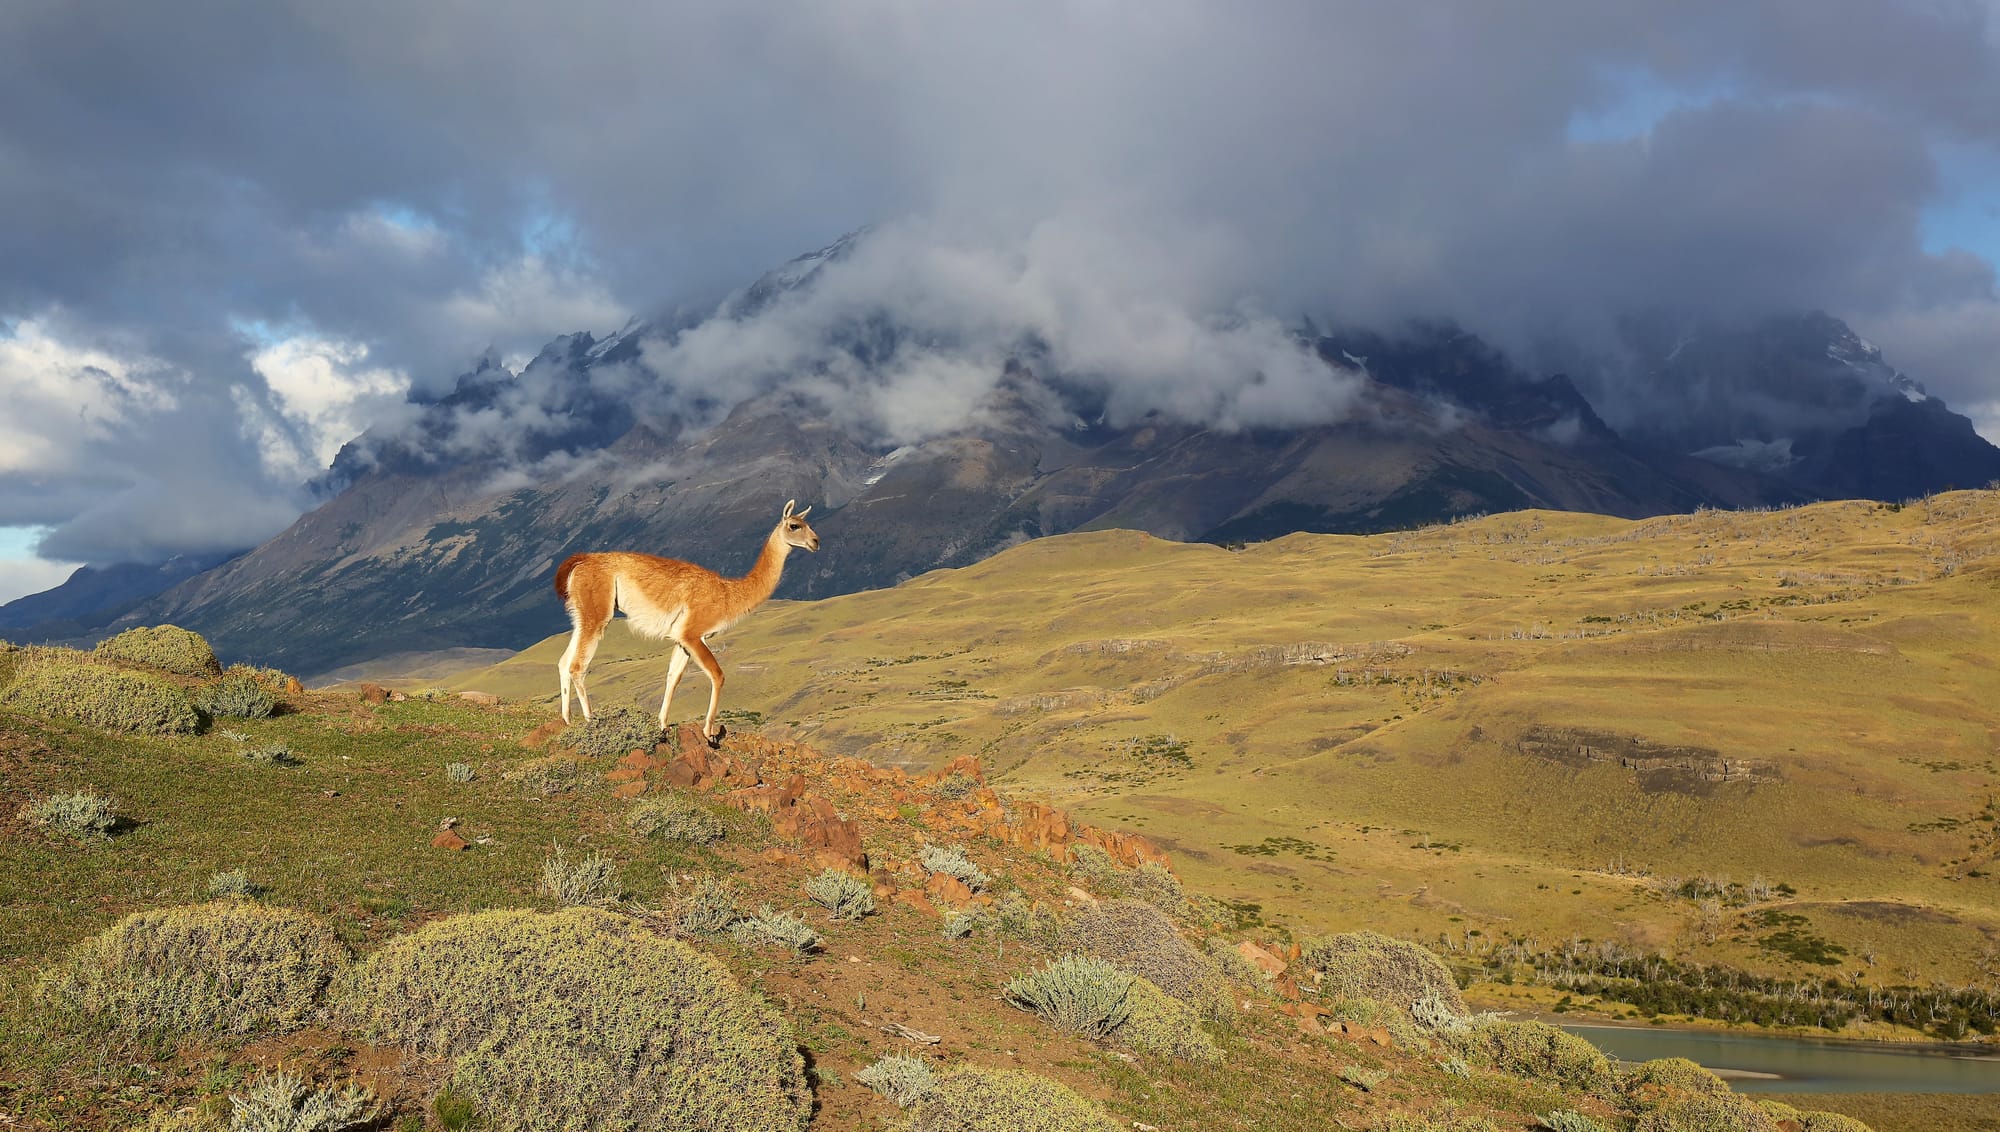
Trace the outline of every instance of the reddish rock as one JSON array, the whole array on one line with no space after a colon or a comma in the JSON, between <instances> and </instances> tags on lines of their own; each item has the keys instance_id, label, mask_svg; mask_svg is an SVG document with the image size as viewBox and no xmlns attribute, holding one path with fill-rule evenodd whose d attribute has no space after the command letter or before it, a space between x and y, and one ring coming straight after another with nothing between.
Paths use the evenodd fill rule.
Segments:
<instances>
[{"instance_id":1,"label":"reddish rock","mask_svg":"<svg viewBox=\"0 0 2000 1132\"><path fill-rule=\"evenodd\" d=\"M620 767L606 772L604 777L607 782L618 784L624 784L643 779L643 774L640 770L624 767Z\"/></svg>"},{"instance_id":2,"label":"reddish rock","mask_svg":"<svg viewBox=\"0 0 2000 1132\"><path fill-rule=\"evenodd\" d=\"M796 864L799 859L797 855L778 847L771 847L759 854L759 859L769 864L780 865Z\"/></svg>"},{"instance_id":3,"label":"reddish rock","mask_svg":"<svg viewBox=\"0 0 2000 1132\"><path fill-rule=\"evenodd\" d=\"M1302 1033L1312 1036L1320 1036L1326 1033L1325 1027L1313 1015L1302 1015L1297 1018L1297 1026Z\"/></svg>"},{"instance_id":4,"label":"reddish rock","mask_svg":"<svg viewBox=\"0 0 2000 1132\"><path fill-rule=\"evenodd\" d=\"M458 698L464 701L485 706L498 706L501 702L501 698L495 694L479 691L463 691L458 694Z\"/></svg>"},{"instance_id":5,"label":"reddish rock","mask_svg":"<svg viewBox=\"0 0 2000 1132\"><path fill-rule=\"evenodd\" d=\"M1285 971L1287 964L1276 955L1251 941L1246 940L1239 943L1237 950L1242 957L1275 978Z\"/></svg>"},{"instance_id":6,"label":"reddish rock","mask_svg":"<svg viewBox=\"0 0 2000 1132\"><path fill-rule=\"evenodd\" d=\"M385 687L372 683L363 683L358 690L359 696L362 701L372 705L380 705L389 701L390 693Z\"/></svg>"},{"instance_id":7,"label":"reddish rock","mask_svg":"<svg viewBox=\"0 0 2000 1132\"><path fill-rule=\"evenodd\" d=\"M620 758L616 764L619 768L634 770L642 774L655 768L659 764L647 751L635 749Z\"/></svg>"},{"instance_id":8,"label":"reddish rock","mask_svg":"<svg viewBox=\"0 0 2000 1132\"><path fill-rule=\"evenodd\" d=\"M671 785L686 789L692 789L698 781L698 774L690 764L679 761L668 763L663 775L663 780Z\"/></svg>"},{"instance_id":9,"label":"reddish rock","mask_svg":"<svg viewBox=\"0 0 2000 1132\"><path fill-rule=\"evenodd\" d=\"M556 736L566 729L566 725L559 720L552 720L536 727L520 740L520 746L526 749L538 750L548 745Z\"/></svg>"},{"instance_id":10,"label":"reddish rock","mask_svg":"<svg viewBox=\"0 0 2000 1132\"><path fill-rule=\"evenodd\" d=\"M454 831L448 829L438 833L431 841L431 846L450 851L460 851L468 849L471 844Z\"/></svg>"},{"instance_id":11,"label":"reddish rock","mask_svg":"<svg viewBox=\"0 0 2000 1132\"><path fill-rule=\"evenodd\" d=\"M1393 1046L1393 1037L1386 1028L1367 1026L1352 1022L1343 1021L1338 1024L1341 1033L1358 1042L1365 1042L1387 1048Z\"/></svg>"},{"instance_id":12,"label":"reddish rock","mask_svg":"<svg viewBox=\"0 0 2000 1132\"><path fill-rule=\"evenodd\" d=\"M971 904L973 897L971 890L962 882L956 878L945 874L932 874L926 883L925 890L928 895L940 903L953 908L963 908Z\"/></svg>"},{"instance_id":13,"label":"reddish rock","mask_svg":"<svg viewBox=\"0 0 2000 1132\"><path fill-rule=\"evenodd\" d=\"M649 785L641 778L615 786L612 792L616 797L623 799L635 798L644 793Z\"/></svg>"}]
</instances>

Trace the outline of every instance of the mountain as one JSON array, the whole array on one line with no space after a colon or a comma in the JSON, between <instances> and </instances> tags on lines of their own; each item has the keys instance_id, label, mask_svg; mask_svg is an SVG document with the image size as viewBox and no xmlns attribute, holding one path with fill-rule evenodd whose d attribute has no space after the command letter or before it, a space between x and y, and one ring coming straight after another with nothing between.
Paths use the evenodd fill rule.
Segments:
<instances>
[{"instance_id":1,"label":"mountain","mask_svg":"<svg viewBox=\"0 0 2000 1132\"><path fill-rule=\"evenodd\" d=\"M581 548L633 549L688 559L725 573L746 570L786 498L813 504L824 550L792 559L779 597L812 598L890 585L934 568L970 565L1005 547L1055 532L1125 527L1180 541L1250 542L1298 531L1369 533L1460 516L1535 507L1632 517L1861 495L1900 499L1947 486L2000 480L2000 452L1826 315L1664 335L1635 329L1630 360L1651 402L1582 369L1583 380L1530 374L1481 339L1450 325L1302 333L1295 340L1360 392L1345 420L1287 428L1224 429L1157 414L1111 421L1102 389L1063 371L1031 335L987 371L994 379L957 427L910 444L887 443L828 404L829 374L887 370L919 334L886 309L859 307L819 333L816 360L733 391L681 389L647 359L693 331L780 315L850 257L864 232L778 268L727 301L707 324L638 322L603 340L584 333L558 338L517 374L486 358L399 433L362 435L342 451L318 487L326 501L272 541L128 611L120 623L171 621L201 630L230 659L255 659L310 674L385 654L460 648L518 648L565 625L549 583L557 561ZM1616 428L1595 404L1626 412Z\"/></svg>"},{"instance_id":2,"label":"mountain","mask_svg":"<svg viewBox=\"0 0 2000 1132\"><path fill-rule=\"evenodd\" d=\"M237 550L210 555L178 555L156 564L123 563L103 567L81 566L59 586L0 605L0 631L18 635L22 640L49 641L86 637L142 602L191 577L234 559L246 551Z\"/></svg>"}]
</instances>

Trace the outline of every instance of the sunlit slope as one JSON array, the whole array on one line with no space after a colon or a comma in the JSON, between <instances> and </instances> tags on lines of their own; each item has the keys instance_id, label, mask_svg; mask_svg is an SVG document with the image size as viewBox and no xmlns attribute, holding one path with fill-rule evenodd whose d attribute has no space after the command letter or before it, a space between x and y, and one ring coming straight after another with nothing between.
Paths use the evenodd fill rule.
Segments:
<instances>
[{"instance_id":1,"label":"sunlit slope","mask_svg":"<svg viewBox=\"0 0 2000 1132\"><path fill-rule=\"evenodd\" d=\"M727 709L756 711L830 749L891 763L930 765L963 753L1093 819L1138 828L1175 848L1178 867L1209 889L1321 927L1368 921L1405 930L1616 938L1762 966L1784 960L1727 904L1719 926L1667 882L1700 876L1792 886L1783 910L1842 947L1849 973L1894 963L1914 977L1971 978L1989 931L2000 934L1995 818L1985 807L2000 785L2000 492L1956 492L1904 507L1842 502L1769 513L1703 513L1638 522L1531 511L1396 535L1294 536L1236 551L1111 530L1035 541L964 570L935 572L889 590L761 609L723 639ZM657 705L666 666L662 645L611 633L590 673L597 704ZM453 686L553 700L561 635ZM677 717L705 708L707 685L696 672L681 687Z\"/></svg>"}]
</instances>

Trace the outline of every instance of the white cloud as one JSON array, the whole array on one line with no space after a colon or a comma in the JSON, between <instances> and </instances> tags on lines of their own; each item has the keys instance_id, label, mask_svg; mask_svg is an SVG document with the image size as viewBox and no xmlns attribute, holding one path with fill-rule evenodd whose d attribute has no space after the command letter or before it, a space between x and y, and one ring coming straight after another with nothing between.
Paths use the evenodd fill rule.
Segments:
<instances>
[{"instance_id":1,"label":"white cloud","mask_svg":"<svg viewBox=\"0 0 2000 1132\"><path fill-rule=\"evenodd\" d=\"M250 362L257 374L263 377L284 428L241 385L233 392L247 432L256 438L267 472L299 483L326 468L342 444L355 437L388 408L403 401L411 384L406 374L390 368L368 366L369 349L364 345L338 342L310 336L295 336L251 353Z\"/></svg>"},{"instance_id":2,"label":"white cloud","mask_svg":"<svg viewBox=\"0 0 2000 1132\"><path fill-rule=\"evenodd\" d=\"M85 470L82 443L109 439L122 424L176 407L171 377L159 361L143 356L121 356L108 350L62 341L45 320L27 319L16 324L11 334L0 338L0 390L5 390L8 411L0 416L0 473L44 474Z\"/></svg>"}]
</instances>

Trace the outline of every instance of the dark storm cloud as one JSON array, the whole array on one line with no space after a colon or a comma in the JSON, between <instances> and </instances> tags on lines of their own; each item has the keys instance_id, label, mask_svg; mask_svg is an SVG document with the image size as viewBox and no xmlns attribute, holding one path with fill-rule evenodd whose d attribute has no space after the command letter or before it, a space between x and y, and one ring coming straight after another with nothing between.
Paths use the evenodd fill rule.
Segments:
<instances>
[{"instance_id":1,"label":"dark storm cloud","mask_svg":"<svg viewBox=\"0 0 2000 1132\"><path fill-rule=\"evenodd\" d=\"M1302 315L1355 323L1453 317L1509 346L1602 334L1623 310L1665 308L1732 314L1821 306L1847 318L1935 391L1966 407L2000 402L2000 313L1989 259L1924 251L1923 210L1939 190L1936 146L2000 147L1994 12L1990 4L1851 0L1389 3L752 4L122 3L21 0L0 14L0 315L18 328L0 378L28 410L0 431L0 523L55 523L61 553L94 559L220 545L266 534L300 503L292 489L346 434L396 409L402 382L438 390L489 345L512 357L568 330L602 331L677 303L701 310L766 267L868 222L883 225L875 250L828 274L829 296L647 356L670 381L732 390L787 364L825 321L874 301L916 305L932 338L959 348L905 356L885 375L834 375L824 390L891 438L931 429L990 377L995 354L1028 332L1103 380L1114 403L1248 423L1344 412L1343 381L1286 347L1281 327ZM131 387L109 395L92 366ZM1651 110L1634 90L1675 95Z\"/></svg>"}]
</instances>

